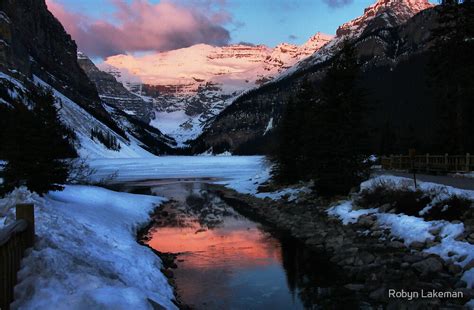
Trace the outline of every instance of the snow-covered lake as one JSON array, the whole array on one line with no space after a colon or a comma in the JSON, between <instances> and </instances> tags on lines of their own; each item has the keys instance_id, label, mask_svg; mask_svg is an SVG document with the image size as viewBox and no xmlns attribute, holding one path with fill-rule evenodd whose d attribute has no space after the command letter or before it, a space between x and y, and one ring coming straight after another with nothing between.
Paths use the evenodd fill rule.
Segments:
<instances>
[{"instance_id":1,"label":"snow-covered lake","mask_svg":"<svg viewBox=\"0 0 474 310\"><path fill-rule=\"evenodd\" d=\"M95 171L93 178L96 182L103 179L108 179L113 176L110 181L117 182L144 180L191 178L214 178L220 180L216 183L224 184L240 192L247 193L255 193L258 185L268 180L270 173L270 167L264 156L161 156L163 157L119 159L93 159L89 160L89 164Z\"/></svg>"}]
</instances>

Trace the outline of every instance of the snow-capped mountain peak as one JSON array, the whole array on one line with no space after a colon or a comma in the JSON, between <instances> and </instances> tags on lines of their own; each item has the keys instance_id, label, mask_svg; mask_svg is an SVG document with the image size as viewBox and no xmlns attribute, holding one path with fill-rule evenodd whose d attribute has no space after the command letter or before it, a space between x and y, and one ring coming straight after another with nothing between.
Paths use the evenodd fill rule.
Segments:
<instances>
[{"instance_id":1,"label":"snow-capped mountain peak","mask_svg":"<svg viewBox=\"0 0 474 310\"><path fill-rule=\"evenodd\" d=\"M353 36L361 34L373 19L379 16L383 16L388 26L395 26L404 23L414 15L421 11L434 6L427 0L378 0L377 2L365 9L363 15L340 26L337 31L337 36L349 35Z\"/></svg>"}]
</instances>

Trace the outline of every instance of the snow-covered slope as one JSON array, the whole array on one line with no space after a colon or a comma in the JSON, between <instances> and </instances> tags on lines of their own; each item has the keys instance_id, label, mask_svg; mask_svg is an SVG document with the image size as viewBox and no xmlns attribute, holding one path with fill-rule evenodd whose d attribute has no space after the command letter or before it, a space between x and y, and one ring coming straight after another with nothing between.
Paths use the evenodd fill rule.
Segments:
<instances>
[{"instance_id":1,"label":"snow-covered slope","mask_svg":"<svg viewBox=\"0 0 474 310\"><path fill-rule=\"evenodd\" d=\"M142 157L153 157L154 155L143 149L140 145L141 143L127 134L130 141L128 141L111 130L105 125L96 119L75 103L53 88L54 96L59 100L62 105L60 112L62 121L69 127L73 129L79 140L78 152L81 157L94 158L119 158ZM120 142L120 151L110 150L97 140L91 138L90 133L93 128L114 136ZM35 82L46 87L50 87L44 82L35 76Z\"/></svg>"},{"instance_id":2,"label":"snow-covered slope","mask_svg":"<svg viewBox=\"0 0 474 310\"><path fill-rule=\"evenodd\" d=\"M141 143L134 138L128 135L129 141L126 140L90 114L77 104L42 80L38 77L34 76L34 83L51 89L58 101L57 102L60 106L60 116L62 121L75 132L77 139L75 146L80 156L90 158L119 158L142 157L153 157L153 155L141 147ZM11 97L18 99L28 105L27 94L29 90L27 85L8 74L0 72L0 87L10 88ZM91 129L97 129L104 133L115 137L120 144L120 150L116 151L109 149L100 142L95 139L91 138ZM3 104L10 104L7 101Z\"/></svg>"},{"instance_id":3,"label":"snow-covered slope","mask_svg":"<svg viewBox=\"0 0 474 310\"><path fill-rule=\"evenodd\" d=\"M311 55L325 44L331 40L332 36L318 33L301 46L284 43L272 48L262 45L255 46L239 44L221 47L199 44L187 48L136 57L131 55L118 55L107 58L105 62L99 66L102 70L111 73L129 89L148 101L152 101L155 108L155 120L150 123L165 133L173 136L179 143L194 138L199 134L207 121L216 115L245 90L257 87L267 82L299 61Z\"/></svg>"}]
</instances>

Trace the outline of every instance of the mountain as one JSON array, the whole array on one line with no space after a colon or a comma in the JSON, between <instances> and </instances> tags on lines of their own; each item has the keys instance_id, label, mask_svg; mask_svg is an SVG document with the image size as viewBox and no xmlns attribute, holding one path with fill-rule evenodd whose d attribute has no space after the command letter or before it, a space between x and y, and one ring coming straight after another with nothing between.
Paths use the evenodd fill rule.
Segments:
<instances>
[{"instance_id":1,"label":"mountain","mask_svg":"<svg viewBox=\"0 0 474 310\"><path fill-rule=\"evenodd\" d=\"M62 121L76 133L75 145L80 156L97 157L136 157L151 156L151 152L156 153L167 152L173 141L166 137L158 130L129 119L103 102L99 97L96 88L78 64L76 44L66 32L60 23L48 10L44 0L0 1L0 88L2 96L1 102L9 108L14 108L18 101L27 105L31 104L29 92L35 91L36 84L51 89L56 98ZM103 142L98 136L119 142L119 147L112 149Z\"/></svg>"},{"instance_id":2,"label":"mountain","mask_svg":"<svg viewBox=\"0 0 474 310\"><path fill-rule=\"evenodd\" d=\"M359 58L363 64L362 69L361 86L367 89L372 109L368 117L374 129L373 148L378 150L385 126L391 131L404 132L410 130L415 132L420 140L432 139L434 118L434 109L427 79L426 68L428 60L427 53L433 41L432 30L438 26L439 7L433 7L427 0L380 0L366 9L363 15L339 27L336 37L312 55L293 66L272 81L240 97L223 111L193 144L194 151L198 153L211 149L216 152L230 151L243 154L270 153L275 144L276 132L288 99L297 94L302 81L308 80L316 85L319 84L332 60L336 57L344 43L353 45ZM405 151L401 143L397 152Z\"/></svg>"},{"instance_id":3,"label":"mountain","mask_svg":"<svg viewBox=\"0 0 474 310\"><path fill-rule=\"evenodd\" d=\"M141 97L153 102L154 108L154 119L151 124L182 143L197 136L213 117L217 115L237 97L247 90L257 87L267 82L299 61L311 55L329 41L333 37L318 33L301 46L284 43L272 48L261 45L254 46L242 44L219 47L202 44L198 44L187 48L137 57L130 55L120 55L109 57L99 68L113 75L130 90Z\"/></svg>"},{"instance_id":4,"label":"mountain","mask_svg":"<svg viewBox=\"0 0 474 310\"><path fill-rule=\"evenodd\" d=\"M151 112L153 108L152 103L143 99L127 90L122 83L118 82L114 76L98 69L92 61L83 53L79 52L77 60L79 65L95 85L97 89L100 99L108 104L144 122L148 124L151 119Z\"/></svg>"}]
</instances>

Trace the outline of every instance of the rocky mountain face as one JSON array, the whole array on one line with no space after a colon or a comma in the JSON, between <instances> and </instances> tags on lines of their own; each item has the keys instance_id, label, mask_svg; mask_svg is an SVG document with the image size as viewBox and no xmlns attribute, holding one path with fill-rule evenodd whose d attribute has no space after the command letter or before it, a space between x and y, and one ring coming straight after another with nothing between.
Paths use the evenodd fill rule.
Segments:
<instances>
[{"instance_id":1,"label":"rocky mountain face","mask_svg":"<svg viewBox=\"0 0 474 310\"><path fill-rule=\"evenodd\" d=\"M365 9L363 15L355 19L340 26L336 31L337 36L349 35L353 36L360 35L365 31L371 31L381 27L392 27L403 24L420 11L433 7L433 5L426 0L379 0L374 4Z\"/></svg>"},{"instance_id":2,"label":"rocky mountain face","mask_svg":"<svg viewBox=\"0 0 474 310\"><path fill-rule=\"evenodd\" d=\"M206 124L217 115L238 96L247 90L255 88L270 81L277 75L286 70L296 63L309 56L326 44L333 37L319 33L312 37L304 44L300 46L284 43L272 48L261 45L253 46L240 44L221 47L200 44L177 50L138 57L127 55L119 55L107 58L104 64L100 66L102 70L112 74L130 90L142 97L149 98L153 103L155 111L155 119L150 123L166 133L171 135L181 142L195 138Z\"/></svg>"},{"instance_id":3,"label":"rocky mountain face","mask_svg":"<svg viewBox=\"0 0 474 310\"><path fill-rule=\"evenodd\" d=\"M22 79L35 75L62 92L79 104L85 109L105 123L119 131L110 117L100 103L95 87L89 80L77 63L76 56L77 45L66 32L60 23L48 10L44 1L30 0L4 0L0 4L0 65L3 70L16 70L16 75Z\"/></svg>"},{"instance_id":4,"label":"rocky mountain face","mask_svg":"<svg viewBox=\"0 0 474 310\"><path fill-rule=\"evenodd\" d=\"M275 80L247 93L236 100L222 112L193 144L194 151L198 153L211 149L217 153L228 150L238 153L269 153L275 144L275 134L287 100L296 93L302 81L306 79L317 85L321 80L333 57L336 57L344 42L354 45L358 56L363 64L363 74L360 85L369 89L369 102L374 103L369 118L374 127L375 136L373 144L380 140L384 125L389 123L393 130L406 130L414 127L421 138L429 134L428 123L433 122L433 107L429 106L431 102L426 77L427 52L432 43L431 33L438 23L438 9L425 0L380 0L365 10L362 16L340 27L335 38L312 55L281 74Z\"/></svg>"},{"instance_id":5,"label":"rocky mountain face","mask_svg":"<svg viewBox=\"0 0 474 310\"><path fill-rule=\"evenodd\" d=\"M114 76L98 69L95 65L87 56L80 52L79 51L77 60L79 65L95 85L97 89L100 99L109 105L123 111L127 114L135 117L143 122L148 124L152 116L153 107L152 103L143 99L137 95L132 93L124 87L122 83L118 82Z\"/></svg>"},{"instance_id":6,"label":"rocky mountain face","mask_svg":"<svg viewBox=\"0 0 474 310\"><path fill-rule=\"evenodd\" d=\"M0 5L0 86L1 90L11 89L4 94L13 94L18 98L27 98L29 89L34 89L33 84L40 84L51 89L58 100L63 105L60 111L63 121L75 131L77 136L78 150L86 148L92 152L79 151L80 154L119 156L109 150L104 150L102 145L97 141L91 138L91 130L100 130L104 135L113 136L121 143L122 156L137 156L145 154L151 155L146 150L157 153L169 147L173 142L163 135L156 129L146 128L147 124L133 124L120 118L114 118L115 114L111 113L111 108L104 104L99 96L96 88L78 64L77 57L77 47L70 35L66 33L60 22L49 12L44 0L1 0Z\"/></svg>"}]
</instances>

